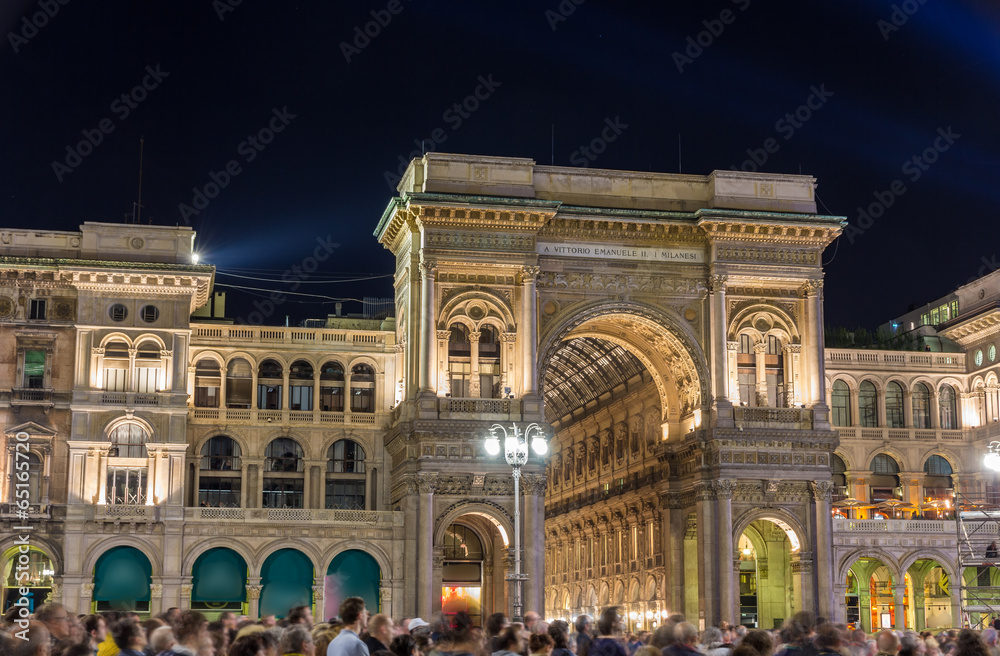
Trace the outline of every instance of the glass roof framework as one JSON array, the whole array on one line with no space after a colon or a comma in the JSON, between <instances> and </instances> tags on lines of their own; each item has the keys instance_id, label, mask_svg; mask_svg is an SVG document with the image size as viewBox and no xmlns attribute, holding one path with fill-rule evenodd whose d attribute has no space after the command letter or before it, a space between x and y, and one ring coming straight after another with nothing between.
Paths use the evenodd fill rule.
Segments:
<instances>
[{"instance_id":1,"label":"glass roof framework","mask_svg":"<svg viewBox=\"0 0 1000 656\"><path fill-rule=\"evenodd\" d=\"M591 337L580 337L564 341L553 355L543 376L546 417L550 423L554 423L634 377L643 373L646 369L642 362L623 347L607 341Z\"/></svg>"}]
</instances>

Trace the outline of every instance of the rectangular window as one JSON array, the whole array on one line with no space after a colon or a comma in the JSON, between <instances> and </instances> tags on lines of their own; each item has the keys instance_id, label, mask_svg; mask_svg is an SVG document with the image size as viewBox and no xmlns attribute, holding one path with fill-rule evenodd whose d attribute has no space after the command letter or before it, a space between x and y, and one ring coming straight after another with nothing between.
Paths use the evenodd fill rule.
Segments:
<instances>
[{"instance_id":1,"label":"rectangular window","mask_svg":"<svg viewBox=\"0 0 1000 656\"><path fill-rule=\"evenodd\" d=\"M949 304L945 304L939 307L940 322L944 322L948 321L951 317L950 316Z\"/></svg>"},{"instance_id":2,"label":"rectangular window","mask_svg":"<svg viewBox=\"0 0 1000 656\"><path fill-rule=\"evenodd\" d=\"M210 507L233 508L240 507L241 481L240 477L221 477L199 476L199 507Z\"/></svg>"},{"instance_id":3,"label":"rectangular window","mask_svg":"<svg viewBox=\"0 0 1000 656\"><path fill-rule=\"evenodd\" d=\"M303 478L264 478L262 508L293 508L298 509L303 507Z\"/></svg>"},{"instance_id":4,"label":"rectangular window","mask_svg":"<svg viewBox=\"0 0 1000 656\"><path fill-rule=\"evenodd\" d=\"M479 363L480 381L480 398L501 398L499 386L500 380L500 365L499 360L486 360L480 359Z\"/></svg>"},{"instance_id":5,"label":"rectangular window","mask_svg":"<svg viewBox=\"0 0 1000 656\"><path fill-rule=\"evenodd\" d=\"M196 407L209 407L214 408L218 407L218 387L210 386L200 386L195 388L195 392L194 403Z\"/></svg>"},{"instance_id":6,"label":"rectangular window","mask_svg":"<svg viewBox=\"0 0 1000 656\"><path fill-rule=\"evenodd\" d=\"M29 303L29 319L34 320L44 320L46 317L46 299L31 299Z\"/></svg>"},{"instance_id":7,"label":"rectangular window","mask_svg":"<svg viewBox=\"0 0 1000 656\"><path fill-rule=\"evenodd\" d=\"M159 391L159 381L161 370L158 368L136 366L137 384L136 391L140 393L145 393L152 394Z\"/></svg>"},{"instance_id":8,"label":"rectangular window","mask_svg":"<svg viewBox=\"0 0 1000 656\"><path fill-rule=\"evenodd\" d=\"M455 398L464 398L469 396L470 392L471 362L451 359L449 363L450 369L451 396Z\"/></svg>"},{"instance_id":9,"label":"rectangular window","mask_svg":"<svg viewBox=\"0 0 1000 656\"><path fill-rule=\"evenodd\" d=\"M350 509L365 510L365 480L326 479L326 509Z\"/></svg>"},{"instance_id":10,"label":"rectangular window","mask_svg":"<svg viewBox=\"0 0 1000 656\"><path fill-rule=\"evenodd\" d=\"M320 400L321 410L325 412L342 412L344 409L344 396L342 387L321 387L320 392Z\"/></svg>"},{"instance_id":11,"label":"rectangular window","mask_svg":"<svg viewBox=\"0 0 1000 656\"><path fill-rule=\"evenodd\" d=\"M922 326L927 325L929 325L929 314L925 313L921 315L921 324Z\"/></svg>"},{"instance_id":12,"label":"rectangular window","mask_svg":"<svg viewBox=\"0 0 1000 656\"><path fill-rule=\"evenodd\" d=\"M617 541L616 558L615 562L619 563L623 561L624 557L624 531L617 531Z\"/></svg>"},{"instance_id":13,"label":"rectangular window","mask_svg":"<svg viewBox=\"0 0 1000 656\"><path fill-rule=\"evenodd\" d=\"M292 385L290 388L290 410L312 411L313 407L312 405L313 399L313 386Z\"/></svg>"},{"instance_id":14,"label":"rectangular window","mask_svg":"<svg viewBox=\"0 0 1000 656\"><path fill-rule=\"evenodd\" d=\"M352 387L351 404L351 412L374 412L374 394L375 390L372 388L360 388Z\"/></svg>"},{"instance_id":15,"label":"rectangular window","mask_svg":"<svg viewBox=\"0 0 1000 656\"><path fill-rule=\"evenodd\" d=\"M940 323L939 316L939 312L938 308L935 308L930 311L930 319L931 325L936 325Z\"/></svg>"},{"instance_id":16,"label":"rectangular window","mask_svg":"<svg viewBox=\"0 0 1000 656\"><path fill-rule=\"evenodd\" d=\"M44 351L34 350L25 351L25 358L23 372L23 387L33 389L40 389L44 387L45 355Z\"/></svg>"},{"instance_id":17,"label":"rectangular window","mask_svg":"<svg viewBox=\"0 0 1000 656\"><path fill-rule=\"evenodd\" d=\"M126 391L126 387L127 369L121 368L106 368L104 370L104 384L103 389L106 391L113 391L122 392Z\"/></svg>"},{"instance_id":18,"label":"rectangular window","mask_svg":"<svg viewBox=\"0 0 1000 656\"><path fill-rule=\"evenodd\" d=\"M955 300L950 303L950 313L952 318L956 318L959 313L959 300Z\"/></svg>"},{"instance_id":19,"label":"rectangular window","mask_svg":"<svg viewBox=\"0 0 1000 656\"><path fill-rule=\"evenodd\" d=\"M263 409L280 410L282 398L282 385L277 385L258 384L258 409Z\"/></svg>"},{"instance_id":20,"label":"rectangular window","mask_svg":"<svg viewBox=\"0 0 1000 656\"><path fill-rule=\"evenodd\" d=\"M750 406L756 406L756 370L751 368L738 368L739 401Z\"/></svg>"},{"instance_id":21,"label":"rectangular window","mask_svg":"<svg viewBox=\"0 0 1000 656\"><path fill-rule=\"evenodd\" d=\"M109 467L107 475L107 488L106 492L107 504L112 505L145 505L147 488L147 471L145 467L140 468L132 467Z\"/></svg>"},{"instance_id":22,"label":"rectangular window","mask_svg":"<svg viewBox=\"0 0 1000 656\"><path fill-rule=\"evenodd\" d=\"M593 568L594 564L594 553L595 549L594 538L589 538L587 544L587 568Z\"/></svg>"}]
</instances>

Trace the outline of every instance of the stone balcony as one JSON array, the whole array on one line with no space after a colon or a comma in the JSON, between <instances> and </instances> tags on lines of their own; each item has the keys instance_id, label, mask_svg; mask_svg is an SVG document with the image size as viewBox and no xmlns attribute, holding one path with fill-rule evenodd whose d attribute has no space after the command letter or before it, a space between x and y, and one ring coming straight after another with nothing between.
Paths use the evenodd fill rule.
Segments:
<instances>
[{"instance_id":1,"label":"stone balcony","mask_svg":"<svg viewBox=\"0 0 1000 656\"><path fill-rule=\"evenodd\" d=\"M811 430L813 426L813 419L812 410L801 408L742 407L738 406L734 408L735 425L739 428L773 428Z\"/></svg>"},{"instance_id":2,"label":"stone balcony","mask_svg":"<svg viewBox=\"0 0 1000 656\"><path fill-rule=\"evenodd\" d=\"M391 511L316 509L265 508L165 507L150 505L95 505L86 507L85 519L101 522L130 523L156 523L166 520L181 520L194 523L229 524L260 524L344 526L376 528L391 528L403 525L403 513Z\"/></svg>"},{"instance_id":3,"label":"stone balcony","mask_svg":"<svg viewBox=\"0 0 1000 656\"><path fill-rule=\"evenodd\" d=\"M390 413L337 412L321 411L275 410L228 408L211 408L198 407L190 408L189 417L192 424L247 424L256 425L270 423L285 425L303 424L328 426L333 425L347 425L376 427L383 426L388 420Z\"/></svg>"},{"instance_id":4,"label":"stone balcony","mask_svg":"<svg viewBox=\"0 0 1000 656\"><path fill-rule=\"evenodd\" d=\"M839 427L835 428L842 440L856 439L883 442L890 442L920 440L926 440L932 442L957 442L966 439L965 435L981 429L959 430L929 429L903 428L874 427L870 428L855 426L853 427Z\"/></svg>"},{"instance_id":5,"label":"stone balcony","mask_svg":"<svg viewBox=\"0 0 1000 656\"><path fill-rule=\"evenodd\" d=\"M311 346L339 351L386 351L386 344L393 345L394 333L385 331L308 328L261 326L209 326L193 324L192 345L205 346L213 345L230 348L235 344L288 345Z\"/></svg>"},{"instance_id":6,"label":"stone balcony","mask_svg":"<svg viewBox=\"0 0 1000 656\"><path fill-rule=\"evenodd\" d=\"M857 520L834 518L833 523L832 541L835 552L844 554L860 548L908 550L915 548L934 548L950 554L957 554L958 536L958 528L956 520L924 520L902 519L875 520L869 519Z\"/></svg>"},{"instance_id":7,"label":"stone balcony","mask_svg":"<svg viewBox=\"0 0 1000 656\"><path fill-rule=\"evenodd\" d=\"M825 353L826 370L859 370L871 373L886 371L927 371L955 373L960 374L965 372L965 356L961 353L890 351L863 349L836 349L826 348Z\"/></svg>"}]
</instances>

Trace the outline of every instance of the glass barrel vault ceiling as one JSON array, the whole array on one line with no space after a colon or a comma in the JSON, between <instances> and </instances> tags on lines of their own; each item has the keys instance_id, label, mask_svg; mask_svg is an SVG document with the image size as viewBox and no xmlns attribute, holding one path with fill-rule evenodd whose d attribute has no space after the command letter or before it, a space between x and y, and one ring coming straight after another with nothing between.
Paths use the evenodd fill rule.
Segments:
<instances>
[{"instance_id":1,"label":"glass barrel vault ceiling","mask_svg":"<svg viewBox=\"0 0 1000 656\"><path fill-rule=\"evenodd\" d=\"M546 417L549 422L553 423L645 371L644 365L624 348L610 342L590 337L579 337L564 342L553 355L543 376Z\"/></svg>"}]
</instances>

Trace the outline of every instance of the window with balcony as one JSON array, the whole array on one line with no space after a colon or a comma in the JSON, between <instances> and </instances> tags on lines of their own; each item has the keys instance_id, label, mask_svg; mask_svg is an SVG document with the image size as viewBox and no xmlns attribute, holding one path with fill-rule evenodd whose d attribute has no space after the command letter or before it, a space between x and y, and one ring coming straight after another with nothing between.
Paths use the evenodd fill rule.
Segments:
<instances>
[{"instance_id":1,"label":"window with balcony","mask_svg":"<svg viewBox=\"0 0 1000 656\"><path fill-rule=\"evenodd\" d=\"M859 422L862 427L878 427L877 397L877 391L873 383L866 380L861 383L859 387Z\"/></svg>"},{"instance_id":2,"label":"window with balcony","mask_svg":"<svg viewBox=\"0 0 1000 656\"><path fill-rule=\"evenodd\" d=\"M375 376L374 371L368 364L358 364L353 367L351 373L351 412L371 413L375 411L374 405L375 391Z\"/></svg>"},{"instance_id":3,"label":"window with balcony","mask_svg":"<svg viewBox=\"0 0 1000 656\"><path fill-rule=\"evenodd\" d=\"M344 408L344 392L345 378L343 365L335 361L329 361L323 365L320 375L320 400L321 410L325 412L342 412Z\"/></svg>"},{"instance_id":4,"label":"window with balcony","mask_svg":"<svg viewBox=\"0 0 1000 656\"><path fill-rule=\"evenodd\" d=\"M886 386L885 400L886 424L889 428L904 428L903 392L901 386L895 382L889 382Z\"/></svg>"},{"instance_id":5,"label":"window with balcony","mask_svg":"<svg viewBox=\"0 0 1000 656\"><path fill-rule=\"evenodd\" d=\"M267 508L303 508L304 455L301 446L293 438L281 437L271 441L265 449L264 485L262 507Z\"/></svg>"},{"instance_id":6,"label":"window with balcony","mask_svg":"<svg viewBox=\"0 0 1000 656\"><path fill-rule=\"evenodd\" d=\"M241 507L241 449L236 441L224 434L213 437L202 446L199 481L199 493L198 504L203 507Z\"/></svg>"},{"instance_id":7,"label":"window with balcony","mask_svg":"<svg viewBox=\"0 0 1000 656\"><path fill-rule=\"evenodd\" d=\"M268 359L261 363L258 369L258 401L257 405L258 409L281 410L282 404L283 368L279 363L272 359Z\"/></svg>"},{"instance_id":8,"label":"window with balcony","mask_svg":"<svg viewBox=\"0 0 1000 656\"><path fill-rule=\"evenodd\" d=\"M931 414L930 391L928 387L922 383L918 383L914 385L911 397L913 427L921 429L927 429L931 428Z\"/></svg>"},{"instance_id":9,"label":"window with balcony","mask_svg":"<svg viewBox=\"0 0 1000 656\"><path fill-rule=\"evenodd\" d=\"M872 473L870 478L871 486L870 499L872 503L877 503L898 497L899 481L898 474L900 470L899 466L895 459L888 454L880 453L873 458L869 468Z\"/></svg>"},{"instance_id":10,"label":"window with balcony","mask_svg":"<svg viewBox=\"0 0 1000 656\"><path fill-rule=\"evenodd\" d=\"M143 459L147 457L145 445L148 440L149 435L144 427L135 423L122 423L113 429L109 435L109 439L113 445L112 455L121 458L138 458Z\"/></svg>"},{"instance_id":11,"label":"window with balcony","mask_svg":"<svg viewBox=\"0 0 1000 656\"><path fill-rule=\"evenodd\" d=\"M123 392L127 390L127 380L130 363L129 347L124 341L113 341L104 346L103 369L103 391L109 391Z\"/></svg>"},{"instance_id":12,"label":"window with balcony","mask_svg":"<svg viewBox=\"0 0 1000 656\"><path fill-rule=\"evenodd\" d=\"M950 385L944 383L939 390L939 404L940 428L947 430L953 430L959 427L958 420L955 389Z\"/></svg>"},{"instance_id":13,"label":"window with balcony","mask_svg":"<svg viewBox=\"0 0 1000 656\"><path fill-rule=\"evenodd\" d=\"M227 364L226 383L226 407L232 409L247 409L251 408L253 371L250 362L243 358L235 358Z\"/></svg>"},{"instance_id":14,"label":"window with balcony","mask_svg":"<svg viewBox=\"0 0 1000 656\"><path fill-rule=\"evenodd\" d=\"M326 498L326 509L365 509L365 453L362 446L351 440L339 440L330 447L327 453Z\"/></svg>"},{"instance_id":15,"label":"window with balcony","mask_svg":"<svg viewBox=\"0 0 1000 656\"><path fill-rule=\"evenodd\" d=\"M289 374L290 396L289 402L290 410L309 411L313 410L313 379L314 373L312 365L305 361L299 360L292 363Z\"/></svg>"},{"instance_id":16,"label":"window with balcony","mask_svg":"<svg viewBox=\"0 0 1000 656\"><path fill-rule=\"evenodd\" d=\"M471 374L471 352L470 331L464 324L456 323L450 327L450 334L448 346L448 356L450 387L450 392L453 397L462 398L470 396L471 392L470 378Z\"/></svg>"},{"instance_id":17,"label":"window with balcony","mask_svg":"<svg viewBox=\"0 0 1000 656\"><path fill-rule=\"evenodd\" d=\"M848 427L852 425L851 417L850 391L848 385L843 381L839 380L834 382L832 390L831 420L834 426L843 427Z\"/></svg>"},{"instance_id":18,"label":"window with balcony","mask_svg":"<svg viewBox=\"0 0 1000 656\"><path fill-rule=\"evenodd\" d=\"M207 358L202 358L196 363L195 372L195 386L194 403L195 407L204 407L215 408L219 407L219 392L221 385L221 371L218 363L214 360Z\"/></svg>"},{"instance_id":19,"label":"window with balcony","mask_svg":"<svg viewBox=\"0 0 1000 656\"><path fill-rule=\"evenodd\" d=\"M935 454L928 457L924 464L923 470L925 474L924 479L924 500L927 505L940 511L950 509L953 498L954 488L952 478L953 470L948 460L939 455Z\"/></svg>"},{"instance_id":20,"label":"window with balcony","mask_svg":"<svg viewBox=\"0 0 1000 656\"><path fill-rule=\"evenodd\" d=\"M147 500L147 490L148 476L146 467L133 467L109 466L107 472L107 481L106 500L108 505L145 505Z\"/></svg>"},{"instance_id":21,"label":"window with balcony","mask_svg":"<svg viewBox=\"0 0 1000 656\"><path fill-rule=\"evenodd\" d=\"M26 454L12 454L12 462L17 472L27 472L27 481L20 481L16 475L10 476L10 494L8 498L11 502L24 498L18 496L17 491L25 489L16 487L18 483L28 483L28 493L27 502L31 505L39 504L41 499L41 486L43 475L43 463L40 457L33 451ZM23 469L23 462L27 462L27 469Z\"/></svg>"},{"instance_id":22,"label":"window with balcony","mask_svg":"<svg viewBox=\"0 0 1000 656\"><path fill-rule=\"evenodd\" d=\"M136 392L151 394L160 391L163 381L163 376L160 347L158 343L148 340L138 344L135 361L136 381Z\"/></svg>"},{"instance_id":23,"label":"window with balcony","mask_svg":"<svg viewBox=\"0 0 1000 656\"><path fill-rule=\"evenodd\" d=\"M32 389L40 389L44 387L45 362L45 352L40 350L29 350L25 352L23 372L22 387Z\"/></svg>"}]
</instances>

